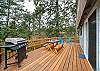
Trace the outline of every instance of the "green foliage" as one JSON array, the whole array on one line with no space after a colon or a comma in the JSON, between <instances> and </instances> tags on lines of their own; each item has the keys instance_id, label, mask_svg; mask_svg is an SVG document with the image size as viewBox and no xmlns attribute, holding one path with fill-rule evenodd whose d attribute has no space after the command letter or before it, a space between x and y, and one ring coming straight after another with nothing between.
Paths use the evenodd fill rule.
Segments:
<instances>
[{"instance_id":1,"label":"green foliage","mask_svg":"<svg viewBox=\"0 0 100 71\"><path fill-rule=\"evenodd\" d=\"M33 0L35 8L33 13L32 11L32 13L27 10L24 9L24 6L16 2L16 0L0 0L0 16L5 16L7 17L7 21L0 21L0 39L4 40L5 38L10 37L18 37L31 38L29 37L33 35L33 36L39 34L37 35L51 36L55 36L60 32L65 32L67 36L70 31L72 33L69 35L75 35L75 27L76 11L76 2L73 2L73 0L64 1L58 0Z\"/></svg>"},{"instance_id":2,"label":"green foliage","mask_svg":"<svg viewBox=\"0 0 100 71\"><path fill-rule=\"evenodd\" d=\"M10 37L19 37L17 36L23 37L21 36L26 37L30 34L26 33L30 31L25 28L27 26L25 26L28 21L29 23L30 19L30 14L27 13L29 13L26 9L26 12L23 8L25 7L23 5L19 4L14 0L0 0L0 16L4 17L5 15L7 17L7 21L0 21L1 25L0 26L0 30L1 28L0 32L1 36L0 34L0 39L4 40L5 38ZM20 28L19 26L23 23L24 21L25 23L25 24L21 26L24 26ZM27 18L28 16L28 20Z\"/></svg>"}]
</instances>

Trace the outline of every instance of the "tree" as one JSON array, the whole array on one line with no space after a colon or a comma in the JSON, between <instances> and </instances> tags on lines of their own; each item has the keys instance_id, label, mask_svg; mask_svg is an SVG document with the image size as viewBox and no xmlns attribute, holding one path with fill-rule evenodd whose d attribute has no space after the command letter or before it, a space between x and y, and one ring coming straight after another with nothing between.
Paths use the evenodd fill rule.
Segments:
<instances>
[{"instance_id":1,"label":"tree","mask_svg":"<svg viewBox=\"0 0 100 71\"><path fill-rule=\"evenodd\" d=\"M26 11L23 9L25 7L14 0L0 0L0 15L1 17L5 17L6 15L6 21L0 21L1 25L0 26L0 30L1 28L0 32L1 36L0 34L0 39L4 39L3 40L8 37L15 37L19 35L17 34L18 32L17 33L18 25L20 25L24 20L25 22L25 17L24 19L25 13L27 13L27 9Z\"/></svg>"},{"instance_id":2,"label":"tree","mask_svg":"<svg viewBox=\"0 0 100 71\"><path fill-rule=\"evenodd\" d=\"M35 8L33 13L29 12L29 11L24 9L24 6L15 0L0 0L0 17L6 17L7 19L7 21L1 21L0 19L0 39L4 39L3 40L7 37L23 37L28 38L32 35L37 35L35 34L42 35L47 35L52 36L51 34L55 34L53 36L56 36L57 33L62 32L76 32L74 31L75 27L76 11L76 2L73 0L33 0Z\"/></svg>"}]
</instances>

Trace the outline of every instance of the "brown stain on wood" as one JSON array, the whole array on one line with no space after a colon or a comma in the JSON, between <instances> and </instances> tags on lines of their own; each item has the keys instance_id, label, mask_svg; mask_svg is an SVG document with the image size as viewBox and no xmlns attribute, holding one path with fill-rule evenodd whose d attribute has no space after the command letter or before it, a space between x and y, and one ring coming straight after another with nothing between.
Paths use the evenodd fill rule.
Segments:
<instances>
[{"instance_id":1,"label":"brown stain on wood","mask_svg":"<svg viewBox=\"0 0 100 71\"><path fill-rule=\"evenodd\" d=\"M83 59L79 58L79 54L84 52L82 51L84 50L80 49L79 44L75 43L70 44L72 45L64 43L64 48L61 48L58 52L58 54L54 53L51 51L46 50L44 47L40 48L30 52L26 55L28 55L28 58L22 61L24 62L21 63L21 67L19 68L16 67L16 65L12 65L8 67L6 71L92 71L92 69L89 64L87 59ZM0 67L0 71L5 71L2 67L2 70Z\"/></svg>"}]
</instances>

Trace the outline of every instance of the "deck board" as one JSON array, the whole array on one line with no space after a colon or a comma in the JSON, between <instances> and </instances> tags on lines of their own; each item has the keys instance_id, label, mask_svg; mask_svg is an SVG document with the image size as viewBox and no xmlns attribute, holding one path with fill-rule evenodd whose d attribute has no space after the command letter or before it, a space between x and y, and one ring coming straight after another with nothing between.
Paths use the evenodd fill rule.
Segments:
<instances>
[{"instance_id":1,"label":"deck board","mask_svg":"<svg viewBox=\"0 0 100 71\"><path fill-rule=\"evenodd\" d=\"M73 50L73 46L71 52L71 53L68 65L67 69L68 71L72 71L73 69L73 61L74 55L72 54L74 54Z\"/></svg>"},{"instance_id":2,"label":"deck board","mask_svg":"<svg viewBox=\"0 0 100 71\"><path fill-rule=\"evenodd\" d=\"M50 66L50 65L49 64L53 62L58 56L61 52L61 50L58 55L55 55L51 58L50 59L47 63L40 68L41 69L37 71L44 71L45 68ZM49 65L49 66L48 66L48 65Z\"/></svg>"},{"instance_id":3,"label":"deck board","mask_svg":"<svg viewBox=\"0 0 100 71\"><path fill-rule=\"evenodd\" d=\"M77 71L77 62L76 57L77 59L76 52L76 48L77 48L74 44L73 50L74 54L73 55L73 63L72 61L73 65L73 70L76 71Z\"/></svg>"},{"instance_id":4,"label":"deck board","mask_svg":"<svg viewBox=\"0 0 100 71\"><path fill-rule=\"evenodd\" d=\"M62 63L62 62L64 59L65 58L66 60L66 56L69 50L68 47L65 52L56 65L53 70L54 71L58 71L58 69ZM51 71L52 71L52 70L51 69Z\"/></svg>"},{"instance_id":5,"label":"deck board","mask_svg":"<svg viewBox=\"0 0 100 71\"><path fill-rule=\"evenodd\" d=\"M45 67L43 67L38 71L47 71L51 66L51 64L52 66L55 61L59 56L60 55L64 53L63 49L64 50L63 48L62 50L60 50L58 54L55 54L55 58L51 59L50 62L46 63L47 64L43 66ZM62 53L62 51L63 51L63 52Z\"/></svg>"},{"instance_id":6,"label":"deck board","mask_svg":"<svg viewBox=\"0 0 100 71\"><path fill-rule=\"evenodd\" d=\"M93 70L89 64L87 59L80 59L81 61L82 66L83 70L84 71L93 71ZM82 49L80 48L79 47L79 52L82 53L84 53Z\"/></svg>"},{"instance_id":7,"label":"deck board","mask_svg":"<svg viewBox=\"0 0 100 71\"><path fill-rule=\"evenodd\" d=\"M76 57L77 55L77 67L78 71L82 71L81 59L80 61L79 56L79 48L77 47L76 51L77 49Z\"/></svg>"},{"instance_id":8,"label":"deck board","mask_svg":"<svg viewBox=\"0 0 100 71\"><path fill-rule=\"evenodd\" d=\"M69 53L71 49L68 49L71 47L67 46L66 47L68 48L67 53L63 60L58 69L58 71L62 71L64 67L66 60L68 59Z\"/></svg>"},{"instance_id":9,"label":"deck board","mask_svg":"<svg viewBox=\"0 0 100 71\"><path fill-rule=\"evenodd\" d=\"M64 50L64 51L56 60L48 70L49 71L53 71L53 69L57 66L55 65L59 66L57 65L60 60L65 56L66 52L66 50Z\"/></svg>"},{"instance_id":10,"label":"deck board","mask_svg":"<svg viewBox=\"0 0 100 71\"><path fill-rule=\"evenodd\" d=\"M71 56L73 49L73 47L72 49L70 45L69 48L70 46L70 52L69 50L68 56L66 60L65 64L62 71L68 71L69 64ZM72 54L72 56L73 56L73 55Z\"/></svg>"},{"instance_id":11,"label":"deck board","mask_svg":"<svg viewBox=\"0 0 100 71\"><path fill-rule=\"evenodd\" d=\"M33 68L33 66L38 64L40 62L44 60L42 59L48 58L50 56L50 52L47 53L38 59L27 66L22 69L22 71L27 71L32 68Z\"/></svg>"},{"instance_id":12,"label":"deck board","mask_svg":"<svg viewBox=\"0 0 100 71\"><path fill-rule=\"evenodd\" d=\"M38 71L39 69L40 68L48 62L49 60L53 55L54 54L51 54L49 55L41 61L33 66L30 71Z\"/></svg>"},{"instance_id":13,"label":"deck board","mask_svg":"<svg viewBox=\"0 0 100 71\"><path fill-rule=\"evenodd\" d=\"M64 43L64 48L62 48L62 49L57 52L59 53L54 53L51 51L45 50L47 49L43 47L35 50L31 52L30 52L26 55L28 55L28 58L24 60L21 64L21 67L20 68L16 67L16 65L13 66L13 65L7 68L9 69L6 70L0 69L0 71L92 71L92 69L89 64L87 59L83 59L79 58L79 54L83 53L83 50L78 47L76 43L68 44Z\"/></svg>"}]
</instances>

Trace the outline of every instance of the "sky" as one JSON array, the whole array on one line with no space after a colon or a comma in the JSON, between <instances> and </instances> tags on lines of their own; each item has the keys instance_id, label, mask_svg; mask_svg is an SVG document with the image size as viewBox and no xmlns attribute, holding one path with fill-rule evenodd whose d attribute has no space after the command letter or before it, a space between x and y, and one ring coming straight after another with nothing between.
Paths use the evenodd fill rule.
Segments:
<instances>
[{"instance_id":1,"label":"sky","mask_svg":"<svg viewBox=\"0 0 100 71\"><path fill-rule=\"evenodd\" d=\"M19 3L25 6L24 10L25 9L26 9L32 13L33 12L35 8L33 0L30 0L30 3L29 0L24 0L24 2L21 2ZM6 18L8 17L2 16L0 16L0 21L6 21Z\"/></svg>"},{"instance_id":2,"label":"sky","mask_svg":"<svg viewBox=\"0 0 100 71\"><path fill-rule=\"evenodd\" d=\"M24 8L29 10L27 11L33 12L35 8L33 0L30 0L30 3L29 0L24 0L24 4L22 4L26 7ZM75 2L77 0L72 0ZM59 0L62 1L64 0ZM66 0L66 1L67 1L68 0Z\"/></svg>"},{"instance_id":3,"label":"sky","mask_svg":"<svg viewBox=\"0 0 100 71\"><path fill-rule=\"evenodd\" d=\"M27 11L33 12L35 8L33 0L30 0L30 3L29 0L24 0L24 4L22 4L26 7L24 8L29 10Z\"/></svg>"},{"instance_id":4,"label":"sky","mask_svg":"<svg viewBox=\"0 0 100 71\"><path fill-rule=\"evenodd\" d=\"M30 0L23 0L25 1L21 3L25 6L24 9L26 9L32 13L32 11L33 13L35 8L33 0L28 1ZM59 0L62 1L64 0ZM1 21L1 16L0 19ZM76 0L72 0L74 1ZM66 0L66 1L67 1L68 0ZM4 19L3 18L3 20L4 20Z\"/></svg>"}]
</instances>

